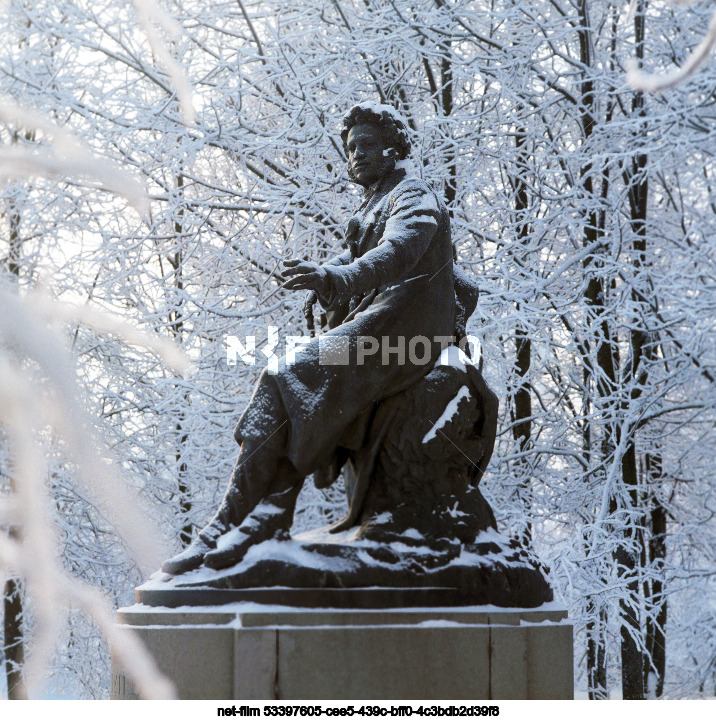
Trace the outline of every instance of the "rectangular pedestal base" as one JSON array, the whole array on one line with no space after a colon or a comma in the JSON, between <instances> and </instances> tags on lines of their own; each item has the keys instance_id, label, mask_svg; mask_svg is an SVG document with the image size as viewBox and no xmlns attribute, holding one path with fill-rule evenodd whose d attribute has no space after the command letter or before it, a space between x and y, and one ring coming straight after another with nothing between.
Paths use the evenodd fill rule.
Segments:
<instances>
[{"instance_id":1,"label":"rectangular pedestal base","mask_svg":"<svg viewBox=\"0 0 716 721\"><path fill-rule=\"evenodd\" d=\"M492 607L388 610L324 610L271 607L240 603L211 608L173 609L137 605L118 611L118 623L137 631L162 670L174 682L182 699L287 700L350 700L573 699L573 633L565 611L553 608L500 610ZM137 698L128 678L113 662L111 698Z\"/></svg>"}]
</instances>

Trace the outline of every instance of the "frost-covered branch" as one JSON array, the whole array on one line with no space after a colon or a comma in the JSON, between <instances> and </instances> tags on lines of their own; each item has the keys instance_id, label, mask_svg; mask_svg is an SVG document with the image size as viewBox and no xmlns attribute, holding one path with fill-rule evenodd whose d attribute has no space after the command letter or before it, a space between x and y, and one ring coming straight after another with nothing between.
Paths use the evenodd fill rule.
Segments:
<instances>
[{"instance_id":1,"label":"frost-covered branch","mask_svg":"<svg viewBox=\"0 0 716 721\"><path fill-rule=\"evenodd\" d=\"M672 88L682 83L694 74L707 60L716 44L716 9L712 15L710 22L702 40L690 54L680 67L670 72L658 74L648 74L640 70L637 62L632 59L626 63L627 73L627 81L635 90L653 93L659 93L667 89ZM632 0L632 8L635 4L637 0Z\"/></svg>"},{"instance_id":2,"label":"frost-covered branch","mask_svg":"<svg viewBox=\"0 0 716 721\"><path fill-rule=\"evenodd\" d=\"M2 425L8 439L11 454L14 493L0 503L0 513L3 523L18 529L19 540L0 537L0 557L7 572L22 575L36 606L35 638L26 673L31 688L37 688L58 637L63 607L78 607L90 615L114 644L116 656L145 698L172 698L173 691L141 644L130 636L118 636L113 629L113 615L106 601L99 592L65 573L58 562L60 554L53 541L51 504L46 483L45 449L40 441L43 431L49 427L63 443L63 450L76 467L76 480L112 523L144 567L155 567L164 554L162 541L154 535L152 524L142 512L140 499L108 460L80 399L72 360L59 333L43 319L38 309L47 314L47 302L31 303L8 291L0 291L0 302L4 310L0 323L0 402L3 408ZM63 313L53 312L54 317L81 318L84 323L95 321L101 329L124 335L127 341L136 344L146 341L146 336L136 331L129 332L125 324L97 312L80 314L75 308L65 308ZM186 366L178 352L167 353L166 343L152 340L148 345L161 352L177 366Z\"/></svg>"},{"instance_id":3,"label":"frost-covered branch","mask_svg":"<svg viewBox=\"0 0 716 721\"><path fill-rule=\"evenodd\" d=\"M60 127L38 112L22 106L7 96L0 96L0 122L41 133L47 141L47 145L29 146L16 144L0 145L0 182L32 177L63 178L73 177L86 179L98 183L105 189L124 197L141 213L148 211L148 201L144 187L132 174L113 163L94 154L70 132Z\"/></svg>"},{"instance_id":4,"label":"frost-covered branch","mask_svg":"<svg viewBox=\"0 0 716 721\"><path fill-rule=\"evenodd\" d=\"M175 87L184 120L187 125L193 124L196 118L196 114L193 104L193 91L188 78L181 65L173 56L166 41L159 30L163 31L170 41L178 41L183 35L182 27L154 0L133 0L140 24L146 35L152 50L160 65L170 77Z\"/></svg>"}]
</instances>

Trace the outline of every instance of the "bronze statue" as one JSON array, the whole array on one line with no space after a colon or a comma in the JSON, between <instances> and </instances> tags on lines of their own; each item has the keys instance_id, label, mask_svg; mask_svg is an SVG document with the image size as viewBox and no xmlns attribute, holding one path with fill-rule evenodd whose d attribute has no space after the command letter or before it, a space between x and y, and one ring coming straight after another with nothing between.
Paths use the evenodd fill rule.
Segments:
<instances>
[{"instance_id":1,"label":"bronze statue","mask_svg":"<svg viewBox=\"0 0 716 721\"><path fill-rule=\"evenodd\" d=\"M217 514L185 551L163 563L163 571L190 579L193 568L236 569L211 582L232 587L291 585L310 587L444 585L467 589L483 602L533 606L551 598L551 591L528 553L512 542L500 545L492 511L477 487L492 452L496 431L497 399L487 387L476 364L455 346L477 301L477 287L454 268L449 213L436 193L422 180L408 174L404 165L411 148L406 125L392 107L367 103L354 106L345 117L342 136L350 177L365 189L364 200L347 226L345 252L324 265L302 260L286 260L287 289L312 291L326 312L329 330L310 341L291 364L282 361L277 375L263 372L233 435L242 447L226 493ZM326 535L300 541L317 560L307 566L285 558L296 499L305 477L312 474L318 487L332 483L343 470L349 505L348 516ZM479 557L501 568L497 577Z\"/></svg>"}]
</instances>

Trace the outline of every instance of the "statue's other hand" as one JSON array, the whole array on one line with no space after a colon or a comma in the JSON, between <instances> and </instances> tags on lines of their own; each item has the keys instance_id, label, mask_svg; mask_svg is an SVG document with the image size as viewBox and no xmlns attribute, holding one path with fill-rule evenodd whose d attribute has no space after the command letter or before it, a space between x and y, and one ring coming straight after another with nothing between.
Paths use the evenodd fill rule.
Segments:
<instances>
[{"instance_id":1,"label":"statue's other hand","mask_svg":"<svg viewBox=\"0 0 716 721\"><path fill-rule=\"evenodd\" d=\"M284 275L289 276L289 280L285 282L283 287L289 290L313 290L323 294L328 291L330 282L327 271L320 265L314 262L295 259L283 261L286 268Z\"/></svg>"}]
</instances>

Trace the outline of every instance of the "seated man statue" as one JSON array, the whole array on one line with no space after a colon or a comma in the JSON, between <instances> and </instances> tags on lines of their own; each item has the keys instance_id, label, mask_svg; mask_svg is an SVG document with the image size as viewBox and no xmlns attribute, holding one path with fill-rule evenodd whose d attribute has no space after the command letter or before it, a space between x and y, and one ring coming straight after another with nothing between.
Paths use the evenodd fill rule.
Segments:
<instances>
[{"instance_id":1,"label":"seated man statue","mask_svg":"<svg viewBox=\"0 0 716 721\"><path fill-rule=\"evenodd\" d=\"M351 179L365 188L363 200L346 230L347 251L323 265L303 260L286 260L287 289L312 291L326 312L329 330L310 341L290 364L283 360L276 375L263 372L234 432L241 449L226 494L214 518L183 552L162 564L165 572L178 575L203 565L219 570L238 563L252 546L268 539L286 537L291 526L296 499L305 477L312 473L319 483L332 483L346 461L367 456L383 432L375 424L390 425L390 416L380 417L380 406L427 376L466 320L456 300L456 283L468 293L467 305L474 307L477 290L454 273L449 214L438 196L425 182L408 174L404 162L410 150L407 128L398 113L389 106L367 103L354 106L343 119L342 138ZM342 527L359 520L357 512ZM483 455L492 451L493 434Z\"/></svg>"}]
</instances>

